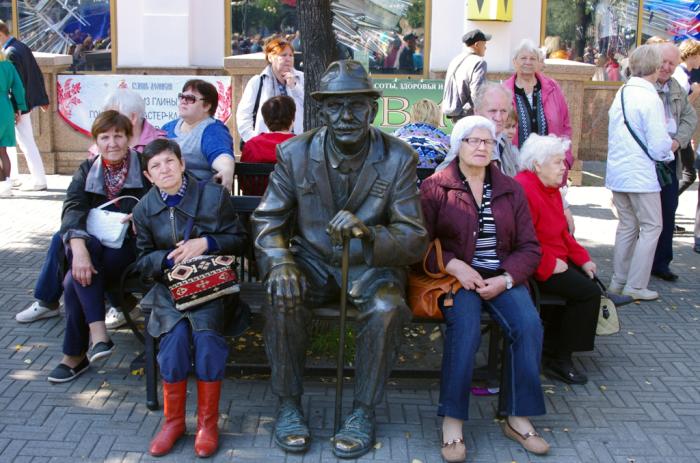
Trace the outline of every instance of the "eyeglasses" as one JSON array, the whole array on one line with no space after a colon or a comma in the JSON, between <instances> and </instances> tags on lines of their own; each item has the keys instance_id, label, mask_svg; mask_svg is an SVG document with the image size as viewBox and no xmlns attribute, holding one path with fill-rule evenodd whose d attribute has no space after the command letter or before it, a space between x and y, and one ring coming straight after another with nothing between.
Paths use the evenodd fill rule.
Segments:
<instances>
[{"instance_id":1,"label":"eyeglasses","mask_svg":"<svg viewBox=\"0 0 700 463\"><path fill-rule=\"evenodd\" d=\"M190 94L177 93L179 94L177 96L180 101L184 101L188 104L193 104L198 100L202 101L206 100L203 98L198 98L194 95Z\"/></svg>"},{"instance_id":2,"label":"eyeglasses","mask_svg":"<svg viewBox=\"0 0 700 463\"><path fill-rule=\"evenodd\" d=\"M473 137L463 138L462 141L473 147L479 147L483 143L486 148L493 148L496 142L492 139L484 139Z\"/></svg>"}]
</instances>

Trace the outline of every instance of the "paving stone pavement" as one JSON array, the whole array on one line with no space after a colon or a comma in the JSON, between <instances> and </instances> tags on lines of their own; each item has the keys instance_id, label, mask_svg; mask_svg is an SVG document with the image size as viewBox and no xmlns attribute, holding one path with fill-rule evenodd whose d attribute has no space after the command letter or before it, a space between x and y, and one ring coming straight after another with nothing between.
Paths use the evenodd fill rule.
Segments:
<instances>
[{"instance_id":1,"label":"paving stone pavement","mask_svg":"<svg viewBox=\"0 0 700 463\"><path fill-rule=\"evenodd\" d=\"M700 461L700 337L699 327L700 309L698 268L700 256L692 252L690 234L676 238L674 268L682 277L676 285L653 280L651 286L663 295L659 301L628 306L619 310L624 330L620 334L597 339L596 351L577 356L577 363L590 377L588 385L571 387L544 379L548 414L534 421L553 449L548 457L531 456L503 436L494 418L495 398L473 397L471 410L473 419L464 426L470 462L685 462ZM150 412L145 406L145 378L131 375L128 364L142 347L125 329L113 334L118 349L102 368L94 369L70 384L50 385L45 379L60 357L64 318L58 317L24 325L16 323L13 316L32 301L32 288L52 233L58 228L63 193L70 179L66 176L50 176L48 192L18 193L13 199L0 199L0 462L152 461L145 451L162 418L162 411ZM266 381L227 379L223 389L220 450L211 461L300 462L334 462L329 443L333 418L334 386L315 380L307 381L304 406L310 419L314 441L310 451L304 456L285 455L270 441L275 401ZM439 421L435 414L439 388L436 380L392 380L384 403L378 410L378 448L359 461L439 462ZM590 250L605 277L609 277L615 224L607 191L598 187L573 187L568 196L576 216L577 236ZM195 386L191 381L187 417L188 435L178 443L172 454L157 461L193 461ZM680 198L680 224L691 230L697 192L695 187Z\"/></svg>"}]
</instances>

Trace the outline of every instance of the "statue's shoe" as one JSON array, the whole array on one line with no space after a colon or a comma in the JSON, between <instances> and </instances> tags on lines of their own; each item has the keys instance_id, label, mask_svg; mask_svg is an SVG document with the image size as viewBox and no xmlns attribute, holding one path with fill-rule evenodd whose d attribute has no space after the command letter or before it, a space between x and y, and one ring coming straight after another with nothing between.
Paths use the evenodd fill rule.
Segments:
<instances>
[{"instance_id":1,"label":"statue's shoe","mask_svg":"<svg viewBox=\"0 0 700 463\"><path fill-rule=\"evenodd\" d=\"M354 409L352 413L348 415L340 429L334 438L333 451L336 457L351 459L358 458L371 450L375 442L375 426L374 415L359 407Z\"/></svg>"},{"instance_id":2,"label":"statue's shoe","mask_svg":"<svg viewBox=\"0 0 700 463\"><path fill-rule=\"evenodd\" d=\"M274 433L274 441L279 447L288 452L300 453L308 450L310 443L310 433L307 425L300 405L298 401L293 399L283 399L280 404L277 415Z\"/></svg>"}]
</instances>

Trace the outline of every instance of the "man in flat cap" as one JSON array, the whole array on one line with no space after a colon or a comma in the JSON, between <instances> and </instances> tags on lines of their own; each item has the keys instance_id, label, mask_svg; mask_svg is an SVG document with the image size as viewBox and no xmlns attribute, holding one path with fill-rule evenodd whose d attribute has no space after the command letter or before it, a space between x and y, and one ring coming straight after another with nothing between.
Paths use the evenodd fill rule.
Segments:
<instances>
[{"instance_id":1,"label":"man in flat cap","mask_svg":"<svg viewBox=\"0 0 700 463\"><path fill-rule=\"evenodd\" d=\"M487 64L484 58L486 50L486 42L490 40L491 36L477 29L464 33L462 40L465 45L464 51L450 62L447 70L442 103L441 105L443 113L455 123L462 118L474 114L473 99L479 91L480 86L484 83L487 70Z\"/></svg>"},{"instance_id":2,"label":"man in flat cap","mask_svg":"<svg viewBox=\"0 0 700 463\"><path fill-rule=\"evenodd\" d=\"M342 241L351 237L348 300L358 309L356 344L356 378L353 408L334 437L333 452L340 458L356 458L371 450L375 439L375 406L382 400L386 381L396 358L402 329L412 316L405 300L406 266L421 260L429 238L424 227L416 181L417 157L409 146L371 126L378 109L377 99L380 95L359 62L348 60L332 62L321 78L320 90L311 95L321 102L320 113L325 126L304 133L278 146L276 166L260 204L252 217L258 266L266 282L269 297L264 335L271 368L271 387L279 402L274 438L277 445L289 452L303 452L309 448L310 434L302 409L303 375L312 307L339 300L340 293Z\"/></svg>"}]
</instances>

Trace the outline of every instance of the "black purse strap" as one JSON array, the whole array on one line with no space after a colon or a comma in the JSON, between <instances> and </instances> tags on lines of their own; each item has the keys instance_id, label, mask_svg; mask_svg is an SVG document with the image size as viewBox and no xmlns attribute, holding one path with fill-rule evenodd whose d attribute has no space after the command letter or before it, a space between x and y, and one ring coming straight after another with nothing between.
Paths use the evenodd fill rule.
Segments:
<instances>
[{"instance_id":1,"label":"black purse strap","mask_svg":"<svg viewBox=\"0 0 700 463\"><path fill-rule=\"evenodd\" d=\"M634 139L642 149L643 151L652 162L658 162L650 156L647 148L644 144L636 134L632 128L626 116L625 106L624 101L624 91L627 85L623 85L621 89L621 99L620 97L621 103L622 111L624 122L629 131Z\"/></svg>"},{"instance_id":2,"label":"black purse strap","mask_svg":"<svg viewBox=\"0 0 700 463\"><path fill-rule=\"evenodd\" d=\"M185 226L185 228L183 236L183 241L185 241L189 240L192 230L194 225L195 217L189 217ZM197 181L197 188L202 190L203 186L207 183L207 180Z\"/></svg>"},{"instance_id":3,"label":"black purse strap","mask_svg":"<svg viewBox=\"0 0 700 463\"><path fill-rule=\"evenodd\" d=\"M264 74L263 74L261 75L260 76L260 80L258 89L254 105L252 117L253 117L253 129L255 129L256 120L260 102L262 89L265 77L268 77Z\"/></svg>"}]
</instances>

